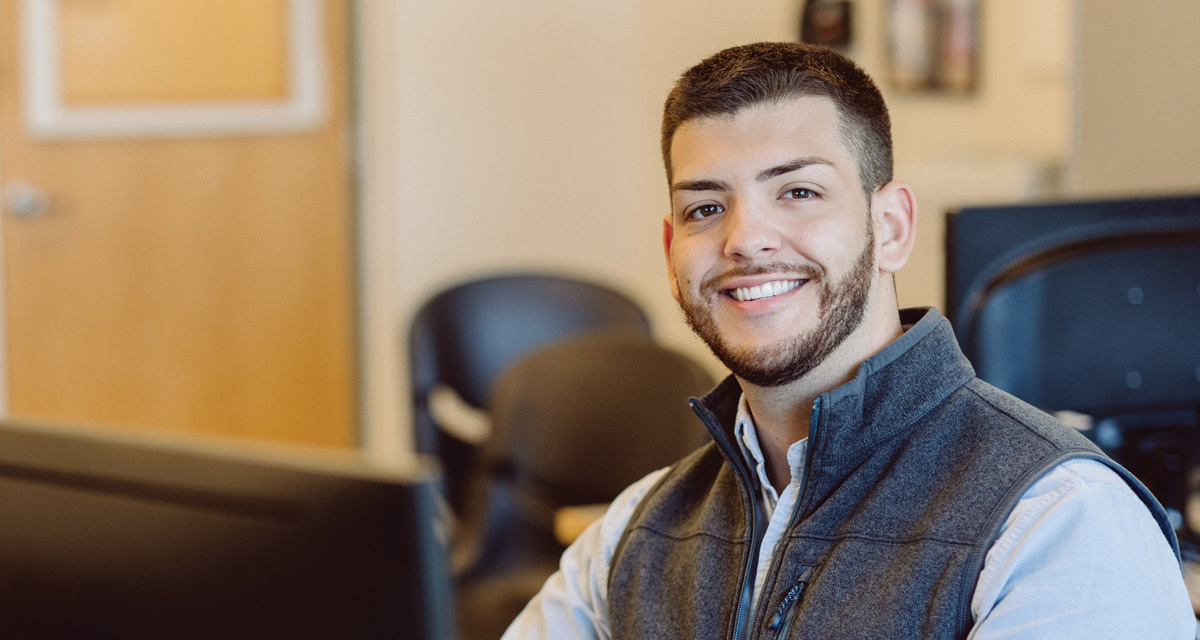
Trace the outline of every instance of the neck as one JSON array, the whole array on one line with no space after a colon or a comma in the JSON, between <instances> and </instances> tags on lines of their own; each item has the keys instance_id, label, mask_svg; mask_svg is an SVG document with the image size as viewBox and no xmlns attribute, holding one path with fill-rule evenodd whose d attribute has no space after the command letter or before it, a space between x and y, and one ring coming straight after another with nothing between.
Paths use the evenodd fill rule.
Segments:
<instances>
[{"instance_id":1,"label":"neck","mask_svg":"<svg viewBox=\"0 0 1200 640\"><path fill-rule=\"evenodd\" d=\"M752 415L766 467L768 480L780 494L791 480L791 471L787 459L787 452L791 445L808 437L810 417L814 396L799 400L779 394L777 389L758 387L739 380Z\"/></svg>"}]
</instances>

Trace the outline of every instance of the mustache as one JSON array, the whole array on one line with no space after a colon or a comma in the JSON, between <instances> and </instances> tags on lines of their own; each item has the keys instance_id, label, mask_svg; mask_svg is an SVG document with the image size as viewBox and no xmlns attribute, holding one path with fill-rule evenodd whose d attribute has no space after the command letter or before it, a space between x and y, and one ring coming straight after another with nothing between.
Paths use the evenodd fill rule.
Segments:
<instances>
[{"instance_id":1,"label":"mustache","mask_svg":"<svg viewBox=\"0 0 1200 640\"><path fill-rule=\"evenodd\" d=\"M824 276L824 270L815 265L797 264L782 262L772 262L761 264L736 267L718 275L708 278L701 284L700 291L702 295L706 297L713 296L728 288L725 283L735 278L774 274L786 275L790 279L803 279L815 282L821 281Z\"/></svg>"}]
</instances>

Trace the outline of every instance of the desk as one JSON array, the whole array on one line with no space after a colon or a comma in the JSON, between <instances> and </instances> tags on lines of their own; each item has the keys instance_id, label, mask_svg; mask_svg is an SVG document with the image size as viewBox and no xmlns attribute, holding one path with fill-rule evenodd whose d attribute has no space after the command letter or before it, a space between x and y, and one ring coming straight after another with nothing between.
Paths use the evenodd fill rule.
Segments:
<instances>
[{"instance_id":1,"label":"desk","mask_svg":"<svg viewBox=\"0 0 1200 640\"><path fill-rule=\"evenodd\" d=\"M604 502L603 504L577 505L560 508L555 512L554 523L554 531L556 539L563 545L569 545L590 525L604 515L610 505Z\"/></svg>"}]
</instances>

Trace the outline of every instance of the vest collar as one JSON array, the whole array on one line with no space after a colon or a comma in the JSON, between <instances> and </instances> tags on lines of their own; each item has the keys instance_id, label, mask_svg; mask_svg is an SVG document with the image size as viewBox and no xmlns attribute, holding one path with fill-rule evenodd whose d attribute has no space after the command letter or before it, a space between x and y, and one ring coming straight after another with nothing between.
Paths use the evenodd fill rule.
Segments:
<instances>
[{"instance_id":1,"label":"vest collar","mask_svg":"<svg viewBox=\"0 0 1200 640\"><path fill-rule=\"evenodd\" d=\"M888 346L861 364L852 380L821 395L818 400L819 415L810 432L810 459L816 467L838 466L866 455L877 444L905 430L954 391L974 378L974 371L959 348L950 323L933 307L901 310L901 324L912 326ZM732 464L742 466L734 435L734 425L741 389L734 377L730 375L702 399L693 399L693 406L704 420L715 440Z\"/></svg>"}]
</instances>

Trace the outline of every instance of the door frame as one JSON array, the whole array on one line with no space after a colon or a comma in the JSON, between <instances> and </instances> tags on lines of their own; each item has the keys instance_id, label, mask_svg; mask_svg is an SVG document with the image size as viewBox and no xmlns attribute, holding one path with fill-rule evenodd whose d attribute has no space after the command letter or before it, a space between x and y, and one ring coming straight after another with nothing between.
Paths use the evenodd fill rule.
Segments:
<instances>
[{"instance_id":1,"label":"door frame","mask_svg":"<svg viewBox=\"0 0 1200 640\"><path fill-rule=\"evenodd\" d=\"M408 365L403 356L407 351L404 331L408 324L400 308L398 263L399 247L398 136L396 124L398 75L396 35L401 32L401 4L388 0L361 0L353 2L352 39L355 104L356 216L357 287L360 445L368 456L386 459L409 456L414 450L408 397Z\"/></svg>"},{"instance_id":2,"label":"door frame","mask_svg":"<svg viewBox=\"0 0 1200 640\"><path fill-rule=\"evenodd\" d=\"M7 334L7 279L5 266L7 261L3 242L0 241L0 418L8 418L11 414L10 409L9 386L9 366ZM8 202L6 168L3 155L0 153L0 239L7 233L8 215Z\"/></svg>"}]
</instances>

